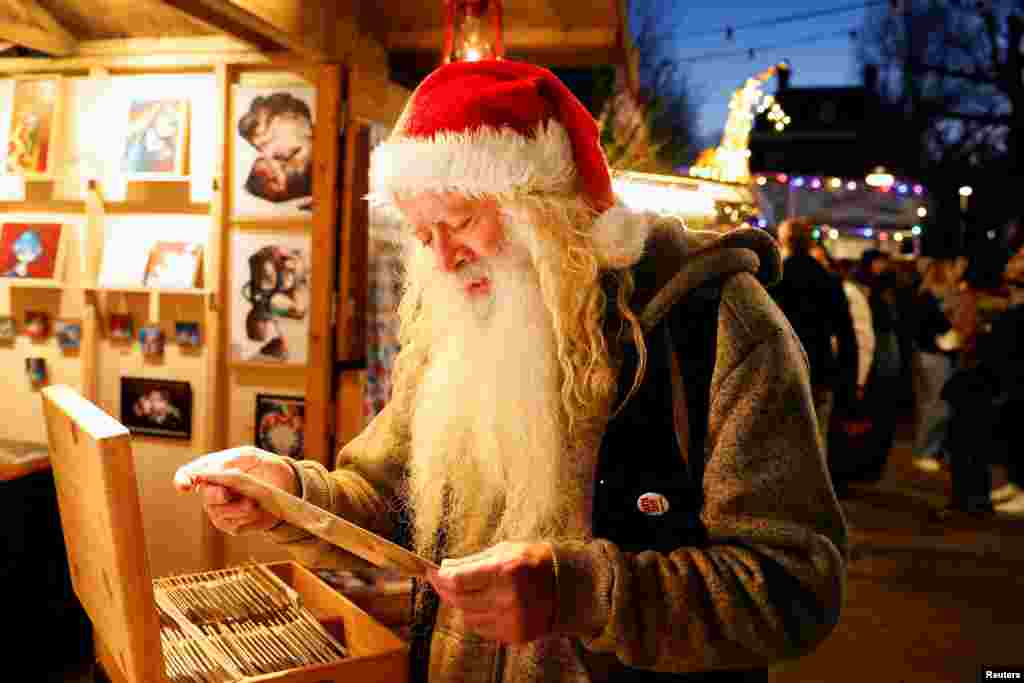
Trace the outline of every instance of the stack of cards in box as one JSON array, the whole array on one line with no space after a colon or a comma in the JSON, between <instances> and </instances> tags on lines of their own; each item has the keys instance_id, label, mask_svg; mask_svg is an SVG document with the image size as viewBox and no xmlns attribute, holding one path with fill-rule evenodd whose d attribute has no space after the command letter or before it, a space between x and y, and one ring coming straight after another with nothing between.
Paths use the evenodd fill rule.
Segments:
<instances>
[{"instance_id":1,"label":"stack of cards in box","mask_svg":"<svg viewBox=\"0 0 1024 683\"><path fill-rule=\"evenodd\" d=\"M167 676L171 683L225 683L302 666L331 663L348 656L346 649L299 601L298 594L264 566L254 564L224 570L162 578L153 581Z\"/></svg>"}]
</instances>

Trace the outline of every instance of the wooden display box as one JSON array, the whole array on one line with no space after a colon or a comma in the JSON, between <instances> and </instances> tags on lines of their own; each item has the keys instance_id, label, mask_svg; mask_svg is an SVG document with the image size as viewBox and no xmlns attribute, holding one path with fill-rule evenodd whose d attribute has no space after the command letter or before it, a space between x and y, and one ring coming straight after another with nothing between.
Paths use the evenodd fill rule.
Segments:
<instances>
[{"instance_id":1,"label":"wooden display box","mask_svg":"<svg viewBox=\"0 0 1024 683\"><path fill-rule=\"evenodd\" d=\"M42 391L57 497L74 590L93 624L97 655L112 683L166 683L169 679L165 663L153 579L148 566L129 430L68 386L51 386ZM348 649L348 656L338 661L236 679L250 683L341 683L353 680L406 681L408 664L408 647L394 634L307 569L292 561L262 565L299 594L302 605Z\"/></svg>"}]
</instances>

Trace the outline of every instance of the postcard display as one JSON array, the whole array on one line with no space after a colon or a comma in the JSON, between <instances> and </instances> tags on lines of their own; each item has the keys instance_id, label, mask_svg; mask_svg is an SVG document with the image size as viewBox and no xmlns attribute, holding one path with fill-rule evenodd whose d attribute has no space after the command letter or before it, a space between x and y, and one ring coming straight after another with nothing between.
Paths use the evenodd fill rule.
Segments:
<instances>
[{"instance_id":1,"label":"postcard display","mask_svg":"<svg viewBox=\"0 0 1024 683\"><path fill-rule=\"evenodd\" d=\"M315 82L285 71L238 66L201 72L120 75L103 72L21 76L0 80L0 214L0 364L5 376L7 419L0 421L0 441L47 443L40 390L47 385L70 385L130 429L149 561L154 576L203 571L249 558L268 561L285 559L279 549L225 540L205 522L199 504L183 504L170 485L176 468L200 454L225 447L260 442L264 448L302 456L312 273L312 133L317 111ZM281 115L275 129L266 130L266 111Z\"/></svg>"}]
</instances>

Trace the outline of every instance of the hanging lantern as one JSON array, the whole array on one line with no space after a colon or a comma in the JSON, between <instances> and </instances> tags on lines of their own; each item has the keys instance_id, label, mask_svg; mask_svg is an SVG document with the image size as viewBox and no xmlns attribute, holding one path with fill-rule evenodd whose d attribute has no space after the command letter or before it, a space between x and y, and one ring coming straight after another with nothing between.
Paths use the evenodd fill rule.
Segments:
<instances>
[{"instance_id":1,"label":"hanging lantern","mask_svg":"<svg viewBox=\"0 0 1024 683\"><path fill-rule=\"evenodd\" d=\"M502 0L445 0L445 36L442 57L443 64L455 61L477 61L485 59L500 59L504 57L504 50L502 30Z\"/></svg>"}]
</instances>

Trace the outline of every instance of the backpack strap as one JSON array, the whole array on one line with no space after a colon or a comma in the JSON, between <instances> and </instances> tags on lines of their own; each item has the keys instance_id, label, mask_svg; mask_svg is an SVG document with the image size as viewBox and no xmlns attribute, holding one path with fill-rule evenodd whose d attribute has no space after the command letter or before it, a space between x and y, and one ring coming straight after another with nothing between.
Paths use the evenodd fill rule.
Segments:
<instances>
[{"instance_id":1,"label":"backpack strap","mask_svg":"<svg viewBox=\"0 0 1024 683\"><path fill-rule=\"evenodd\" d=\"M664 329L671 373L673 404L673 417L681 451L684 455L691 479L699 492L702 484L710 410L710 391L716 356L719 311L722 293L722 282L715 280L690 291L666 316Z\"/></svg>"}]
</instances>

